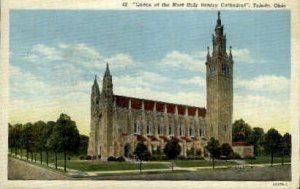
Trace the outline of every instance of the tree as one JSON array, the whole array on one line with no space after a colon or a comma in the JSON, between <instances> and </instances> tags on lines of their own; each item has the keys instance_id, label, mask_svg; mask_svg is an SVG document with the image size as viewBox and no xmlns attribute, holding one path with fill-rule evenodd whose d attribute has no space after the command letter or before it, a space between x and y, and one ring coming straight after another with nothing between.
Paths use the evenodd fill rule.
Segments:
<instances>
[{"instance_id":1,"label":"tree","mask_svg":"<svg viewBox=\"0 0 300 189\"><path fill-rule=\"evenodd\" d=\"M32 123L29 122L24 125L23 132L23 145L26 150L26 156L28 161L29 157L29 153L31 153L31 161L33 160L33 156L32 151L34 143L32 133L33 126Z\"/></svg>"},{"instance_id":2,"label":"tree","mask_svg":"<svg viewBox=\"0 0 300 189\"><path fill-rule=\"evenodd\" d=\"M169 140L171 141L168 141L164 149L163 150L163 151L168 158L169 159L176 159L176 157L180 154L181 150L181 149L180 145L179 145L177 140L173 139Z\"/></svg>"},{"instance_id":3,"label":"tree","mask_svg":"<svg viewBox=\"0 0 300 189\"><path fill-rule=\"evenodd\" d=\"M52 121L48 121L47 124L47 126L43 132L45 134L43 135L47 137L43 139L47 139L43 142L45 142L44 144L44 148L46 152L46 164L48 167L49 159L49 150L51 150L51 145L50 147L48 141L50 136L52 135L53 129L56 123Z\"/></svg>"},{"instance_id":4,"label":"tree","mask_svg":"<svg viewBox=\"0 0 300 189\"><path fill-rule=\"evenodd\" d=\"M232 133L233 141L235 142L240 141L244 141L248 142L249 137L251 133L251 129L250 125L243 120L244 119L238 119L240 120L236 120L233 124Z\"/></svg>"},{"instance_id":5,"label":"tree","mask_svg":"<svg viewBox=\"0 0 300 189\"><path fill-rule=\"evenodd\" d=\"M272 128L270 129L269 129L265 135L265 149L268 154L270 154L271 158L271 167L273 164L274 154L279 151L281 143L281 139L282 137L278 131L276 129Z\"/></svg>"},{"instance_id":6,"label":"tree","mask_svg":"<svg viewBox=\"0 0 300 189\"><path fill-rule=\"evenodd\" d=\"M13 133L13 128L11 124L9 122L8 125L8 143L11 155L13 153L14 143L13 136L14 138Z\"/></svg>"},{"instance_id":7,"label":"tree","mask_svg":"<svg viewBox=\"0 0 300 189\"><path fill-rule=\"evenodd\" d=\"M79 154L86 154L87 152L88 147L89 137L84 135L80 135L80 139L79 150Z\"/></svg>"},{"instance_id":8,"label":"tree","mask_svg":"<svg viewBox=\"0 0 300 189\"><path fill-rule=\"evenodd\" d=\"M55 126L57 127L54 131L58 132L56 136L60 137L57 139L60 140L59 145L62 145L58 148L61 148L64 154L64 170L66 173L67 155L70 151L71 152L77 151L79 147L79 143L80 139L79 132L77 128L76 124L72 119L71 121L71 117L65 114L61 114L57 121Z\"/></svg>"},{"instance_id":9,"label":"tree","mask_svg":"<svg viewBox=\"0 0 300 189\"><path fill-rule=\"evenodd\" d=\"M169 141L168 141L164 149L163 150L163 151L168 158L169 159L171 160L176 159L176 157L180 154L181 150L181 148L176 139L173 138ZM174 162L172 161L172 172L174 167Z\"/></svg>"},{"instance_id":10,"label":"tree","mask_svg":"<svg viewBox=\"0 0 300 189\"><path fill-rule=\"evenodd\" d=\"M264 131L263 129L258 127L254 127L252 130L252 131L248 140L249 143L253 145L254 149L254 153L256 156L260 154L261 154L261 149L264 142Z\"/></svg>"},{"instance_id":11,"label":"tree","mask_svg":"<svg viewBox=\"0 0 300 189\"><path fill-rule=\"evenodd\" d=\"M233 154L233 150L231 146L227 143L223 143L221 146L220 151L221 155L225 157L226 157L227 160L229 158L227 157L231 154Z\"/></svg>"},{"instance_id":12,"label":"tree","mask_svg":"<svg viewBox=\"0 0 300 189\"><path fill-rule=\"evenodd\" d=\"M47 126L47 124L43 121L39 121L35 123L34 122L33 128L34 126L35 142L35 146L37 151L39 152L40 156L40 162L42 165L43 159L43 157L42 152L46 149L46 145L47 139L49 136L49 132Z\"/></svg>"},{"instance_id":13,"label":"tree","mask_svg":"<svg viewBox=\"0 0 300 189\"><path fill-rule=\"evenodd\" d=\"M217 159L220 155L220 145L218 140L216 140L213 136L207 144L206 148L210 154L211 158L212 156L213 168L215 167L215 163L214 161L216 157Z\"/></svg>"},{"instance_id":14,"label":"tree","mask_svg":"<svg viewBox=\"0 0 300 189\"><path fill-rule=\"evenodd\" d=\"M283 166L284 162L284 157L285 155L290 156L291 154L291 135L289 133L285 133L281 140L281 143L282 153L281 155L282 159L281 163Z\"/></svg>"},{"instance_id":15,"label":"tree","mask_svg":"<svg viewBox=\"0 0 300 189\"><path fill-rule=\"evenodd\" d=\"M144 160L148 160L150 158L150 154L147 147L143 142L139 142L136 147L134 151L134 153L137 157L140 162L140 173L142 170L142 161Z\"/></svg>"}]
</instances>

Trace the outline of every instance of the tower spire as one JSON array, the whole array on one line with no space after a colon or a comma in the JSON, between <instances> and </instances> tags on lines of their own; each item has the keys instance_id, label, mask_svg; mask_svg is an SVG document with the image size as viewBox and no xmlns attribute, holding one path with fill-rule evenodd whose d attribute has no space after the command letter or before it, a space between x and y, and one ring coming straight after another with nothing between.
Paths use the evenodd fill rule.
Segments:
<instances>
[{"instance_id":1,"label":"tower spire","mask_svg":"<svg viewBox=\"0 0 300 189\"><path fill-rule=\"evenodd\" d=\"M217 24L219 26L221 26L221 20L220 15L220 11L218 11L218 15Z\"/></svg>"},{"instance_id":2,"label":"tower spire","mask_svg":"<svg viewBox=\"0 0 300 189\"><path fill-rule=\"evenodd\" d=\"M210 57L209 45L208 47L207 45L207 59L211 58Z\"/></svg>"},{"instance_id":3,"label":"tower spire","mask_svg":"<svg viewBox=\"0 0 300 189\"><path fill-rule=\"evenodd\" d=\"M104 77L105 76L112 76L110 74L109 65L110 64L106 63L106 69Z\"/></svg>"},{"instance_id":4,"label":"tower spire","mask_svg":"<svg viewBox=\"0 0 300 189\"><path fill-rule=\"evenodd\" d=\"M232 59L232 46L230 46L229 54L229 58Z\"/></svg>"}]
</instances>

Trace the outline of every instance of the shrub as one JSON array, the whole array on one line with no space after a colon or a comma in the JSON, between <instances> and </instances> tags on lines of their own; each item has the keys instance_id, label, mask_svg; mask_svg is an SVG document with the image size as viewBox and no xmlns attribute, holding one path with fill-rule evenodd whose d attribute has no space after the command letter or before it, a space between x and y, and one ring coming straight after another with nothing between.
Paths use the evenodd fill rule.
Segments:
<instances>
[{"instance_id":1,"label":"shrub","mask_svg":"<svg viewBox=\"0 0 300 189\"><path fill-rule=\"evenodd\" d=\"M84 156L80 156L79 159L82 160L86 159L86 157Z\"/></svg>"},{"instance_id":2,"label":"shrub","mask_svg":"<svg viewBox=\"0 0 300 189\"><path fill-rule=\"evenodd\" d=\"M257 159L254 157L250 156L246 156L242 159Z\"/></svg>"},{"instance_id":3,"label":"shrub","mask_svg":"<svg viewBox=\"0 0 300 189\"><path fill-rule=\"evenodd\" d=\"M159 159L155 156L153 155L152 155L151 157L150 155L149 161L155 161Z\"/></svg>"},{"instance_id":4,"label":"shrub","mask_svg":"<svg viewBox=\"0 0 300 189\"><path fill-rule=\"evenodd\" d=\"M116 158L112 156L111 156L109 157L108 157L107 161L117 161L117 158Z\"/></svg>"},{"instance_id":5,"label":"shrub","mask_svg":"<svg viewBox=\"0 0 300 189\"><path fill-rule=\"evenodd\" d=\"M240 155L238 153L234 152L235 153L231 153L228 157L230 159L241 159Z\"/></svg>"},{"instance_id":6,"label":"shrub","mask_svg":"<svg viewBox=\"0 0 300 189\"><path fill-rule=\"evenodd\" d=\"M86 158L86 160L91 160L93 158L89 155L87 155Z\"/></svg>"},{"instance_id":7,"label":"shrub","mask_svg":"<svg viewBox=\"0 0 300 189\"><path fill-rule=\"evenodd\" d=\"M116 158L116 161L123 162L125 161L125 158L123 156L119 156L121 157Z\"/></svg>"},{"instance_id":8,"label":"shrub","mask_svg":"<svg viewBox=\"0 0 300 189\"><path fill-rule=\"evenodd\" d=\"M187 158L185 156L181 155L177 157L179 160L186 160Z\"/></svg>"}]
</instances>

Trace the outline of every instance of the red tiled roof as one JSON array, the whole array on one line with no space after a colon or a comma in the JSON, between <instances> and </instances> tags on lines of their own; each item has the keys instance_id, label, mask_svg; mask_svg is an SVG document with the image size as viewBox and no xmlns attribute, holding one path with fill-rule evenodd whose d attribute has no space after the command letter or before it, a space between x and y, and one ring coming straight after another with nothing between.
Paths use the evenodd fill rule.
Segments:
<instances>
[{"instance_id":1,"label":"red tiled roof","mask_svg":"<svg viewBox=\"0 0 300 189\"><path fill-rule=\"evenodd\" d=\"M181 115L185 115L185 111L187 107L189 117L190 116L195 116L196 112L197 109L198 111L198 115L201 117L205 117L206 113L206 109L204 108L197 107L170 103L157 101L142 99L131 97L130 97L115 95L116 103L117 107L128 107L129 105L129 98L131 101L131 108L136 109L141 109L142 107L142 103L144 100L144 106L145 110L150 110L151 112L154 108L155 102L156 104L156 111L159 112L164 112L164 107L166 104L167 108L167 112L170 113L175 113L176 106L177 106L178 114Z\"/></svg>"}]
</instances>

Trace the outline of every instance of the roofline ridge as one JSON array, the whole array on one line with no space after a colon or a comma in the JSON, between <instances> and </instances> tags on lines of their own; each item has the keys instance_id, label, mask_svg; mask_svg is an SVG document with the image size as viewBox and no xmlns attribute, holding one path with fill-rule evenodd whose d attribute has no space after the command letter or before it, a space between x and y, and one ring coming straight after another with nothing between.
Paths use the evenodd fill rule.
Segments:
<instances>
[{"instance_id":1,"label":"roofline ridge","mask_svg":"<svg viewBox=\"0 0 300 189\"><path fill-rule=\"evenodd\" d=\"M161 103L173 105L190 107L193 108L198 108L207 110L206 109L208 108L204 107L201 107L189 105L181 104L177 104L169 102L165 102L157 100L155 100L140 98L135 97L120 95L114 94L114 96L124 97L133 99L142 100L151 101Z\"/></svg>"}]
</instances>

